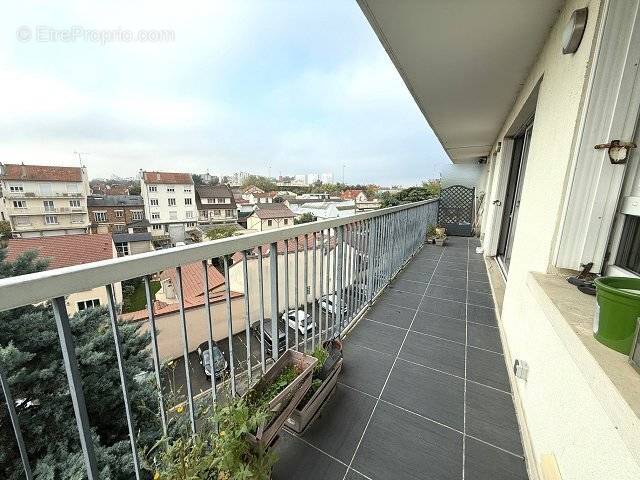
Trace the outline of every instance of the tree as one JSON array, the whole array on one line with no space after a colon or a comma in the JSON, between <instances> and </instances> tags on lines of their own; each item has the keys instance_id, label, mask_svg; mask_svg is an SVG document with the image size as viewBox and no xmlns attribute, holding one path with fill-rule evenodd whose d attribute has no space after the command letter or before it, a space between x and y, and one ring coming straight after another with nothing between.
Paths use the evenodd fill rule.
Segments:
<instances>
[{"instance_id":1,"label":"tree","mask_svg":"<svg viewBox=\"0 0 640 480\"><path fill-rule=\"evenodd\" d=\"M220 177L213 175L209 183L209 185L214 186L219 184L220 182ZM225 176L224 178L226 178Z\"/></svg>"},{"instance_id":2,"label":"tree","mask_svg":"<svg viewBox=\"0 0 640 480\"><path fill-rule=\"evenodd\" d=\"M7 239L11 237L11 232L12 232L10 223L7 221L0 221L0 240L2 240Z\"/></svg>"},{"instance_id":3,"label":"tree","mask_svg":"<svg viewBox=\"0 0 640 480\"><path fill-rule=\"evenodd\" d=\"M76 424L54 318L50 304L18 308L0 313L0 364L7 374L16 405L22 432L35 478L57 479L86 478ZM133 465L112 332L106 307L85 309L75 315L70 321L101 479L131 479ZM135 375L152 370L148 349L150 338L149 334L140 335L137 324L120 324L120 333L122 338L126 376L140 449L149 448L158 441L161 431L157 413L158 403L152 380L135 380ZM4 396L0 393L0 445L0 478L15 480L23 478L21 463L12 429L8 427L9 419ZM36 252L27 252L13 262L7 262L5 251L0 251L0 279L46 269L46 262L37 258Z\"/></svg>"},{"instance_id":4,"label":"tree","mask_svg":"<svg viewBox=\"0 0 640 480\"><path fill-rule=\"evenodd\" d=\"M129 188L129 194L132 195L141 195L141 190L140 183L133 183Z\"/></svg>"},{"instance_id":5,"label":"tree","mask_svg":"<svg viewBox=\"0 0 640 480\"><path fill-rule=\"evenodd\" d=\"M411 187L400 191L394 194L386 192L379 196L383 207L386 207L425 200L438 197L440 193L440 181L436 179L423 182L422 186L418 187Z\"/></svg>"},{"instance_id":6,"label":"tree","mask_svg":"<svg viewBox=\"0 0 640 480\"><path fill-rule=\"evenodd\" d=\"M208 230L205 235L209 240L216 240L229 237L234 235L237 230L235 226L229 225L225 225L214 228Z\"/></svg>"},{"instance_id":7,"label":"tree","mask_svg":"<svg viewBox=\"0 0 640 480\"><path fill-rule=\"evenodd\" d=\"M277 186L270 178L262 176L253 175L249 175L242 183L243 188L248 188L254 186L266 192L276 190Z\"/></svg>"},{"instance_id":8,"label":"tree","mask_svg":"<svg viewBox=\"0 0 640 480\"><path fill-rule=\"evenodd\" d=\"M312 214L308 212L303 214L298 218L294 219L294 224L302 224L316 221L316 217Z\"/></svg>"},{"instance_id":9,"label":"tree","mask_svg":"<svg viewBox=\"0 0 640 480\"><path fill-rule=\"evenodd\" d=\"M192 174L192 177L194 185L204 185L205 183L201 175L197 174Z\"/></svg>"}]
</instances>

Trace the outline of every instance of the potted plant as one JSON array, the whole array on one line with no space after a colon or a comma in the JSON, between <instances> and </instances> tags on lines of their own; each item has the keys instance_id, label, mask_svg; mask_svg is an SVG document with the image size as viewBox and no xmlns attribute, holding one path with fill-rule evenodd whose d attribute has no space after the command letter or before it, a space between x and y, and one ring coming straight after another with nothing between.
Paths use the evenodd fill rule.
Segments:
<instances>
[{"instance_id":1,"label":"potted plant","mask_svg":"<svg viewBox=\"0 0 640 480\"><path fill-rule=\"evenodd\" d=\"M447 237L446 234L445 228L439 227L440 228L435 228L435 236L434 240L436 245L440 246L444 246Z\"/></svg>"},{"instance_id":2,"label":"potted plant","mask_svg":"<svg viewBox=\"0 0 640 480\"><path fill-rule=\"evenodd\" d=\"M297 433L302 433L312 420L317 417L318 413L335 390L338 377L342 368L343 361L342 344L339 339L334 339L326 342L317 348L312 354L317 360L313 373L311 386L305 395L286 421L286 425Z\"/></svg>"},{"instance_id":3,"label":"potted plant","mask_svg":"<svg viewBox=\"0 0 640 480\"><path fill-rule=\"evenodd\" d=\"M436 231L436 226L432 224L431 224L427 226L426 239L428 244L433 244L435 243Z\"/></svg>"},{"instance_id":4,"label":"potted plant","mask_svg":"<svg viewBox=\"0 0 640 480\"><path fill-rule=\"evenodd\" d=\"M284 353L256 384L245 393L244 398L250 408L265 408L268 414L265 420L254 430L246 431L246 437L250 443L260 448L268 448L276 437L278 433L293 410L311 387L313 370L317 362L315 357L290 349Z\"/></svg>"}]
</instances>

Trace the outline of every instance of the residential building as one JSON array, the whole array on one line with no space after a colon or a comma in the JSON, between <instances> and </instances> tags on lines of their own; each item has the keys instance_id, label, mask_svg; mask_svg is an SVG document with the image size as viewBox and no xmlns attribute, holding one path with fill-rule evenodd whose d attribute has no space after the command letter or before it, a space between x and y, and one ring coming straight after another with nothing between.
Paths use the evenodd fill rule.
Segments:
<instances>
[{"instance_id":1,"label":"residential building","mask_svg":"<svg viewBox=\"0 0 640 480\"><path fill-rule=\"evenodd\" d=\"M11 239L6 242L7 261L14 261L21 255L29 251L38 251L38 257L48 261L48 270L87 264L94 262L113 259L117 257L116 249L110 234L78 234L76 235L61 235L53 237L40 237ZM83 291L75 292L65 296L67 311L70 316L81 310L107 304L107 295L105 287L96 287ZM120 282L114 282L114 294L117 302L122 303L122 290Z\"/></svg>"},{"instance_id":2,"label":"residential building","mask_svg":"<svg viewBox=\"0 0 640 480\"><path fill-rule=\"evenodd\" d=\"M306 213L309 213L318 219L327 219L332 218L345 217L356 213L356 205L354 201L340 201L336 202L326 201L313 201L308 202L292 200L286 202L297 218Z\"/></svg>"},{"instance_id":3,"label":"residential building","mask_svg":"<svg viewBox=\"0 0 640 480\"><path fill-rule=\"evenodd\" d=\"M144 200L146 218L150 221L154 238L159 240L168 238L171 243L185 241L187 231L195 228L197 223L198 215L194 184L191 175L187 173L159 172L155 171L141 171L140 175L141 183L141 194Z\"/></svg>"},{"instance_id":4,"label":"residential building","mask_svg":"<svg viewBox=\"0 0 640 480\"><path fill-rule=\"evenodd\" d=\"M127 185L115 184L110 184L102 182L92 182L90 186L91 195L101 196L108 195L129 195L129 188Z\"/></svg>"},{"instance_id":5,"label":"residential building","mask_svg":"<svg viewBox=\"0 0 640 480\"><path fill-rule=\"evenodd\" d=\"M233 223L237 221L238 217L238 211L235 199L233 193L228 185L223 185L207 186L204 185L195 187L198 212L198 222L201 224L224 223Z\"/></svg>"},{"instance_id":6,"label":"residential building","mask_svg":"<svg viewBox=\"0 0 640 480\"><path fill-rule=\"evenodd\" d=\"M129 224L140 221L145 219L145 210L143 196L125 195L93 195L88 197L87 201L92 233L123 233L127 232Z\"/></svg>"},{"instance_id":7,"label":"residential building","mask_svg":"<svg viewBox=\"0 0 640 480\"><path fill-rule=\"evenodd\" d=\"M10 222L14 237L28 238L32 237L77 234L87 233L89 224L87 205L87 196L89 192L89 184L86 169L82 167L73 167L15 164L0 164L0 185L2 193L3 210L6 220Z\"/></svg>"},{"instance_id":8,"label":"residential building","mask_svg":"<svg viewBox=\"0 0 640 480\"><path fill-rule=\"evenodd\" d=\"M115 233L112 235L117 254L119 257L139 254L149 252L154 250L152 242L153 238L151 232L134 232L130 229L125 233Z\"/></svg>"},{"instance_id":9,"label":"residential building","mask_svg":"<svg viewBox=\"0 0 640 480\"><path fill-rule=\"evenodd\" d=\"M293 225L295 216L296 216L287 206L282 203L256 204L256 209L247 219L247 229L254 231L264 231Z\"/></svg>"},{"instance_id":10,"label":"residential building","mask_svg":"<svg viewBox=\"0 0 640 480\"><path fill-rule=\"evenodd\" d=\"M367 197L363 190L355 189L347 189L342 192L340 196L343 200L352 200L356 202L356 203L369 201Z\"/></svg>"},{"instance_id":11,"label":"residential building","mask_svg":"<svg viewBox=\"0 0 640 480\"><path fill-rule=\"evenodd\" d=\"M247 172L236 172L231 175L230 181L231 185L238 186L242 185L244 182L251 174Z\"/></svg>"}]
</instances>

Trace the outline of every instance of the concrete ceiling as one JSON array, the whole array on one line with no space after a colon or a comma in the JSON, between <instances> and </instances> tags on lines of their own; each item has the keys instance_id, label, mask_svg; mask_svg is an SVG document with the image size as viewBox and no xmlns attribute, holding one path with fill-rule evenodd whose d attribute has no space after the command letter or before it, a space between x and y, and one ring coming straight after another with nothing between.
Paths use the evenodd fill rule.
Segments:
<instances>
[{"instance_id":1,"label":"concrete ceiling","mask_svg":"<svg viewBox=\"0 0 640 480\"><path fill-rule=\"evenodd\" d=\"M357 0L361 8L404 80L425 117L454 163L467 162L488 154L554 22L564 2L559 0Z\"/></svg>"}]
</instances>

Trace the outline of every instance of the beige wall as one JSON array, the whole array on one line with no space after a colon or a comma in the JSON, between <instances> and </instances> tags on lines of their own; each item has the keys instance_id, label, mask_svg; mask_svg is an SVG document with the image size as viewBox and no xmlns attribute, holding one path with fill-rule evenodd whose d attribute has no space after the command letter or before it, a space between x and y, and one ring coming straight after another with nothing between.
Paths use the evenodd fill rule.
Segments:
<instances>
[{"instance_id":1,"label":"beige wall","mask_svg":"<svg viewBox=\"0 0 640 480\"><path fill-rule=\"evenodd\" d=\"M510 366L516 358L529 362L530 373L527 381L515 380L514 387L520 410L533 456L532 463L537 469L542 454L555 454L563 480L631 479L640 476L638 467L624 446L616 427L595 397L584 374L579 370L527 286L528 272L553 272L552 258L562 212L571 160L579 126L590 69L596 29L599 24L600 4L598 0L571 0L564 6L508 117L496 142L504 142L504 136L518 124L517 117L531 93L539 83L534 125L525 173L520 208L500 321L506 343L506 361ZM490 226L496 220L496 208L492 206L500 176L505 174L510 159L503 156L504 148L489 167L483 242L485 249L491 242ZM561 34L573 11L584 6L589 7L589 21L579 50L573 55L562 55Z\"/></svg>"},{"instance_id":2,"label":"beige wall","mask_svg":"<svg viewBox=\"0 0 640 480\"><path fill-rule=\"evenodd\" d=\"M183 350L181 323L179 313L174 313L156 317L156 323L159 354L162 363L182 356ZM187 327L187 335L190 352L196 350L199 345L208 340L208 325L206 312L203 306L187 310L185 315ZM213 338L217 341L228 337L227 316L226 302L222 301L211 306L211 311L213 326ZM242 298L236 298L231 301L232 308L233 334L245 331L245 318ZM142 324L141 331L149 331L149 323L146 319Z\"/></svg>"},{"instance_id":3,"label":"beige wall","mask_svg":"<svg viewBox=\"0 0 640 480\"><path fill-rule=\"evenodd\" d=\"M98 299L102 307L108 305L108 299L105 287L97 287L90 290L74 293L67 296L66 299L67 312L69 316L71 316L78 312L77 302ZM113 285L117 304L122 304L122 284L119 282Z\"/></svg>"},{"instance_id":4,"label":"beige wall","mask_svg":"<svg viewBox=\"0 0 640 480\"><path fill-rule=\"evenodd\" d=\"M269 220L261 220L255 215L250 215L247 220L247 229L257 231L265 231L294 225L294 218L282 219L284 218L271 219L273 225L269 226L268 224ZM285 221L287 222L285 225Z\"/></svg>"}]
</instances>

